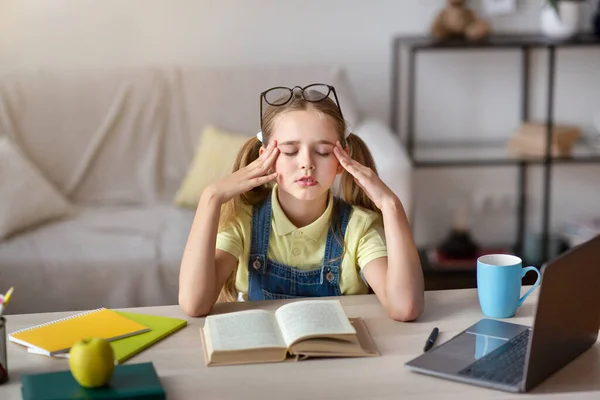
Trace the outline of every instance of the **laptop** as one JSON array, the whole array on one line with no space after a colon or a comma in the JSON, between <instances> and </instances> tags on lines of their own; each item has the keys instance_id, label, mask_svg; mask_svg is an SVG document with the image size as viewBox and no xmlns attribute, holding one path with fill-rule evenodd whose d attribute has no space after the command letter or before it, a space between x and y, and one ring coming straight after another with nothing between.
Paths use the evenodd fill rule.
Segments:
<instances>
[{"instance_id":1,"label":"laptop","mask_svg":"<svg viewBox=\"0 0 600 400\"><path fill-rule=\"evenodd\" d=\"M572 361L596 343L600 326L600 235L569 250L543 265L541 270L542 278L533 327L525 326L494 319L484 318L447 341L406 363L405 367L413 371L438 377L510 392L527 392Z\"/></svg>"}]
</instances>

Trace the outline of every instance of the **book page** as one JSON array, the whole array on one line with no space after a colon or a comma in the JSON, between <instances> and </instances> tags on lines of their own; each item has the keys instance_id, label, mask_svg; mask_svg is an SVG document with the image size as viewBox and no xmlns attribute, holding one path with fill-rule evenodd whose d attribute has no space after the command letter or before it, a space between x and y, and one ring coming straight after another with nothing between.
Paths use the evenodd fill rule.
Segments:
<instances>
[{"instance_id":1,"label":"book page","mask_svg":"<svg viewBox=\"0 0 600 400\"><path fill-rule=\"evenodd\" d=\"M275 318L273 313L265 310L249 310L247 311L236 312L207 316L206 322L212 344L213 350L218 351L238 350L247 349L277 347L287 347L280 332Z\"/></svg>"},{"instance_id":2,"label":"book page","mask_svg":"<svg viewBox=\"0 0 600 400\"><path fill-rule=\"evenodd\" d=\"M352 334L356 333L338 300L308 300L291 303L283 306L278 309L275 314L286 344L289 346L297 340L307 336L342 334Z\"/></svg>"}]
</instances>

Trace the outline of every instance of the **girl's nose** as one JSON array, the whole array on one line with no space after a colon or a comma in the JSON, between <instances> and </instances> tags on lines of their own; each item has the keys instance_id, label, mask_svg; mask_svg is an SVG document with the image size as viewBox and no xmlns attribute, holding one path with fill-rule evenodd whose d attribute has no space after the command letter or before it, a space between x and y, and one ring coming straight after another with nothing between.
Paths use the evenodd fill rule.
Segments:
<instances>
[{"instance_id":1,"label":"girl's nose","mask_svg":"<svg viewBox=\"0 0 600 400\"><path fill-rule=\"evenodd\" d=\"M313 161L311 157L307 156L302 160L300 164L302 170L303 169L314 170L315 168L314 162Z\"/></svg>"},{"instance_id":2,"label":"girl's nose","mask_svg":"<svg viewBox=\"0 0 600 400\"><path fill-rule=\"evenodd\" d=\"M299 164L301 168L302 169L306 169L310 170L315 169L315 166L313 158L310 152L311 151L305 151L303 148L300 153Z\"/></svg>"}]
</instances>

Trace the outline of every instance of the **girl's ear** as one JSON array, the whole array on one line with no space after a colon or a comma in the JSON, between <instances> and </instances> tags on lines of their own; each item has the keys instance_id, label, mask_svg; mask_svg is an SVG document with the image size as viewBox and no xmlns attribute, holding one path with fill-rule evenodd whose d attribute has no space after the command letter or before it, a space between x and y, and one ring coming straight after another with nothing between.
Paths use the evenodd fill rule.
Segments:
<instances>
[{"instance_id":1,"label":"girl's ear","mask_svg":"<svg viewBox=\"0 0 600 400\"><path fill-rule=\"evenodd\" d=\"M263 154L266 149L265 149L264 145L260 147L259 152L259 156Z\"/></svg>"}]
</instances>

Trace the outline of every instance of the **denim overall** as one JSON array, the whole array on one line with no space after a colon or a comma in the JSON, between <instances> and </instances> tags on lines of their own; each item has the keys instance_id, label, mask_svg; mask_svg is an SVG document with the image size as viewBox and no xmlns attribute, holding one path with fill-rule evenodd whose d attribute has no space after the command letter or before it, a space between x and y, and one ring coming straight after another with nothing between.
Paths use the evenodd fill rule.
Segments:
<instances>
[{"instance_id":1,"label":"denim overall","mask_svg":"<svg viewBox=\"0 0 600 400\"><path fill-rule=\"evenodd\" d=\"M325 250L321 268L310 270L302 270L268 259L268 255L271 221L271 196L269 195L265 201L254 207L252 219L252 233L250 255L248 263L249 277L248 300L257 300L284 299L303 297L334 296L341 295L339 280L343 251L343 247L334 236L333 228L329 226L326 242ZM350 216L351 206L340 199L334 197L334 201L338 202L341 219L341 232L344 236Z\"/></svg>"}]
</instances>

